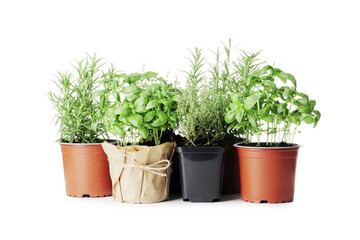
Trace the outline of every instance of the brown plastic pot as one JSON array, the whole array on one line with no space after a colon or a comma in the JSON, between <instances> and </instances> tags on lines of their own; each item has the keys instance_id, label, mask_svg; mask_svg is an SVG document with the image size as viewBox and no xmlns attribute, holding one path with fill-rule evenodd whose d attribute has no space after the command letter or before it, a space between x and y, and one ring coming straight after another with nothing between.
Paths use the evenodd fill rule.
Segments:
<instances>
[{"instance_id":1,"label":"brown plastic pot","mask_svg":"<svg viewBox=\"0 0 360 240\"><path fill-rule=\"evenodd\" d=\"M245 146L240 144L234 144L237 149L239 160L242 200L249 202L260 203L266 202L271 203L293 202L294 192L296 165L298 150L300 146L296 144L288 147L253 147Z\"/></svg>"},{"instance_id":2,"label":"brown plastic pot","mask_svg":"<svg viewBox=\"0 0 360 240\"><path fill-rule=\"evenodd\" d=\"M240 180L239 167L239 163L236 148L232 145L234 144L228 144L225 149L223 156L224 167L223 168L223 174L222 193L225 194L236 194L240 193Z\"/></svg>"},{"instance_id":3,"label":"brown plastic pot","mask_svg":"<svg viewBox=\"0 0 360 240\"><path fill-rule=\"evenodd\" d=\"M104 152L101 144L80 144L78 143L74 144L64 143L60 142L63 158L64 174L65 178L66 192L67 196L80 197L104 197L112 195L112 186L109 171L109 164L107 160L107 156Z\"/></svg>"}]
</instances>

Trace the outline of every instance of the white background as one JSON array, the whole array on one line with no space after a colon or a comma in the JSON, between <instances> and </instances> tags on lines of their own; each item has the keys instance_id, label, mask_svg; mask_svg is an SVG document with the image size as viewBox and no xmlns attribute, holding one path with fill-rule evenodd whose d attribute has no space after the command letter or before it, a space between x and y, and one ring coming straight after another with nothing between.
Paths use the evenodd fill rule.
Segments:
<instances>
[{"instance_id":1,"label":"white background","mask_svg":"<svg viewBox=\"0 0 360 240\"><path fill-rule=\"evenodd\" d=\"M359 239L359 186L360 182L358 145L359 127L359 93L360 43L359 30L360 16L357 1L235 1L89 1L1 1L0 6L0 117L1 134L0 199L0 239L81 239L221 239L225 238L254 239ZM179 70L187 68L186 56L188 48L196 46L214 49L229 38L240 43L239 47L245 50L263 50L262 59L274 62L285 71L292 73L297 78L299 90L308 93L310 97L317 100L317 108L323 113L317 129L305 125L295 141L303 145L299 153L294 203L272 205L246 203L234 196L226 197L223 202L202 204L186 203L179 200L147 205L118 204L110 198L98 199L81 199L66 197L60 147L55 143L57 128L51 122L53 111L46 95L49 90L55 90L51 81L58 70L62 71L71 70L70 63L82 58L86 52L97 53L127 72L140 71L143 65L149 70L180 77Z\"/></svg>"}]
</instances>

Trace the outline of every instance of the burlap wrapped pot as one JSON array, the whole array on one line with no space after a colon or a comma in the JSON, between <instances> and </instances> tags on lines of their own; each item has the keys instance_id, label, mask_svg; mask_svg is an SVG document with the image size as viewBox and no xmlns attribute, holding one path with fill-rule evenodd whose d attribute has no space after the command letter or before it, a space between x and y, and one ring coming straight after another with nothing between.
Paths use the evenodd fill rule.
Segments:
<instances>
[{"instance_id":1,"label":"burlap wrapped pot","mask_svg":"<svg viewBox=\"0 0 360 240\"><path fill-rule=\"evenodd\" d=\"M175 146L175 142L168 142L154 147L142 146L130 146L120 147L104 142L102 145L104 150L108 157L110 174L112 182L112 191L114 200L121 202L134 203L151 203L160 202L168 199L171 167L171 159L174 153Z\"/></svg>"}]
</instances>

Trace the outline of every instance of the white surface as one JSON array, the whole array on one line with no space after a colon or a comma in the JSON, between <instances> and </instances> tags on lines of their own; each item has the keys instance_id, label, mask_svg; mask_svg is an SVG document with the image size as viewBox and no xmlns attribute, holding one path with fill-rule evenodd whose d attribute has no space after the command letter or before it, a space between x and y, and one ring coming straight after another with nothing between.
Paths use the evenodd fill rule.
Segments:
<instances>
[{"instance_id":1,"label":"white surface","mask_svg":"<svg viewBox=\"0 0 360 240\"><path fill-rule=\"evenodd\" d=\"M169 1L56 1L0 1L0 52L1 88L0 100L1 152L0 173L1 193L0 216L1 222L0 239L94 239L98 238L117 239L222 239L227 237L248 239L359 239L359 186L360 182L358 146L359 126L359 69L360 65L359 8L357 1L278 1ZM99 199L78 199L66 197L64 183L60 147L54 142L57 129L51 122L53 112L45 93L54 88L50 80L57 71L69 70L72 60L82 58L85 52L97 53L127 72L140 71L144 62L147 69L165 74L169 70L172 78L188 65L185 57L188 48L197 46L214 49L230 37L244 50L263 50L262 59L277 63L283 70L291 73L298 79L298 88L317 100L317 107L322 113L322 118L317 128L303 127L295 142L303 145L299 155L294 203L276 205L247 203L237 199L218 203L202 204L185 203L180 200L148 205L115 204L111 198Z\"/></svg>"}]
</instances>

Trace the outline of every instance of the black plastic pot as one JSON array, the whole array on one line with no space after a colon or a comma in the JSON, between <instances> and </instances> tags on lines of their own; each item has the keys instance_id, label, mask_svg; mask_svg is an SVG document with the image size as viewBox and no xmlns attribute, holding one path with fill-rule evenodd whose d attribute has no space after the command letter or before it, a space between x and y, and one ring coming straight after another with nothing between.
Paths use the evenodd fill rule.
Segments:
<instances>
[{"instance_id":1,"label":"black plastic pot","mask_svg":"<svg viewBox=\"0 0 360 240\"><path fill-rule=\"evenodd\" d=\"M182 197L184 201L199 202L208 202L219 201L221 196L221 190L223 158L224 147L177 147L176 152L178 153L179 159L182 193Z\"/></svg>"}]
</instances>

